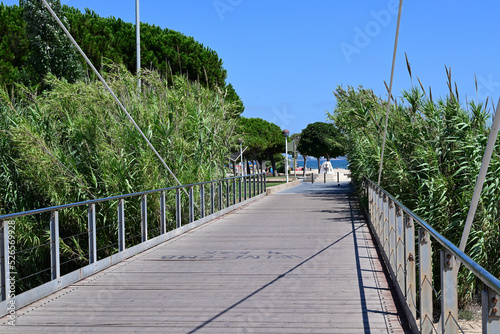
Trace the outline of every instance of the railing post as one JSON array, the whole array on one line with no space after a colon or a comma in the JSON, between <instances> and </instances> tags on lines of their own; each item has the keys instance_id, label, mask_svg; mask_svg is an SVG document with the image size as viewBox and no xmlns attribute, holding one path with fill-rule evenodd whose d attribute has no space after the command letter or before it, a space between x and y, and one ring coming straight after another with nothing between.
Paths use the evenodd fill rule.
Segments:
<instances>
[{"instance_id":1,"label":"railing post","mask_svg":"<svg viewBox=\"0 0 500 334\"><path fill-rule=\"evenodd\" d=\"M415 235L414 222L412 217L406 215L406 230L405 234L406 240L405 244L406 254L406 301L409 308L415 320L417 319L416 310L416 282L415 259Z\"/></svg>"},{"instance_id":2,"label":"railing post","mask_svg":"<svg viewBox=\"0 0 500 334\"><path fill-rule=\"evenodd\" d=\"M486 334L500 333L500 314L499 310L500 306L500 296L486 285L484 285L482 292L482 325L483 333Z\"/></svg>"},{"instance_id":3,"label":"railing post","mask_svg":"<svg viewBox=\"0 0 500 334\"><path fill-rule=\"evenodd\" d=\"M455 334L458 333L458 307L457 284L457 276L454 269L457 263L454 256L448 250L441 250L440 254L441 258L441 313L441 318L442 332L447 334L451 333Z\"/></svg>"},{"instance_id":4,"label":"railing post","mask_svg":"<svg viewBox=\"0 0 500 334\"><path fill-rule=\"evenodd\" d=\"M125 239L126 241L125 232L125 221L124 204L124 199L119 199L117 211L118 209L118 244L119 252L121 252L125 250Z\"/></svg>"},{"instance_id":5,"label":"railing post","mask_svg":"<svg viewBox=\"0 0 500 334\"><path fill-rule=\"evenodd\" d=\"M404 215L403 211L399 206L396 209L396 256L396 276L400 289L403 294L403 298L405 295L405 263L406 265L405 256L405 238L404 234L405 230L404 225Z\"/></svg>"},{"instance_id":6,"label":"railing post","mask_svg":"<svg viewBox=\"0 0 500 334\"><path fill-rule=\"evenodd\" d=\"M1 265L1 301L5 300L10 299L10 277L9 254L9 221L4 221L0 220L2 230L2 234L0 239Z\"/></svg>"},{"instance_id":7,"label":"railing post","mask_svg":"<svg viewBox=\"0 0 500 334\"><path fill-rule=\"evenodd\" d=\"M374 191L375 198L374 203L375 201L375 207L374 211L375 217L375 228L377 236L380 242L382 242L381 235L381 221L382 217L381 202L380 190L376 187Z\"/></svg>"},{"instance_id":8,"label":"railing post","mask_svg":"<svg viewBox=\"0 0 500 334\"><path fill-rule=\"evenodd\" d=\"M176 190L176 228L180 228L182 226L181 199L181 190L182 189L178 188Z\"/></svg>"},{"instance_id":9,"label":"railing post","mask_svg":"<svg viewBox=\"0 0 500 334\"><path fill-rule=\"evenodd\" d=\"M255 176L256 178L255 174L252 175L253 183L253 194L252 196L253 198L256 194L256 183Z\"/></svg>"},{"instance_id":10,"label":"railing post","mask_svg":"<svg viewBox=\"0 0 500 334\"><path fill-rule=\"evenodd\" d=\"M368 185L368 204L370 220L372 223L373 227L375 227L374 214L374 206L373 189L371 184L369 182Z\"/></svg>"},{"instance_id":11,"label":"railing post","mask_svg":"<svg viewBox=\"0 0 500 334\"><path fill-rule=\"evenodd\" d=\"M432 268L431 239L429 234L425 229L421 228L419 230L419 269L420 291L420 329L422 334L427 334L434 333L433 324L433 300L432 296L433 292L432 281Z\"/></svg>"},{"instance_id":12,"label":"railing post","mask_svg":"<svg viewBox=\"0 0 500 334\"><path fill-rule=\"evenodd\" d=\"M95 263L97 260L97 256L96 233L96 221L95 204L90 204L88 210L88 236L89 258L89 264Z\"/></svg>"},{"instance_id":13,"label":"railing post","mask_svg":"<svg viewBox=\"0 0 500 334\"><path fill-rule=\"evenodd\" d=\"M163 191L161 191L160 196L160 230L161 228L160 234L164 234L167 232L166 221L166 205L165 192Z\"/></svg>"},{"instance_id":14,"label":"railing post","mask_svg":"<svg viewBox=\"0 0 500 334\"><path fill-rule=\"evenodd\" d=\"M204 184L201 184L200 187L200 214L201 218L204 218L205 216L205 199L204 188Z\"/></svg>"},{"instance_id":15,"label":"railing post","mask_svg":"<svg viewBox=\"0 0 500 334\"><path fill-rule=\"evenodd\" d=\"M189 188L189 223L192 223L194 220L194 205L193 192L193 188L191 185Z\"/></svg>"},{"instance_id":16,"label":"railing post","mask_svg":"<svg viewBox=\"0 0 500 334\"><path fill-rule=\"evenodd\" d=\"M395 276L397 271L396 262L396 209L394 201L391 199L389 199L389 251L388 255L391 268Z\"/></svg>"},{"instance_id":17,"label":"railing post","mask_svg":"<svg viewBox=\"0 0 500 334\"><path fill-rule=\"evenodd\" d=\"M242 199L242 178L240 178L242 177L238 178L239 194L238 198L240 203L241 203Z\"/></svg>"},{"instance_id":18,"label":"railing post","mask_svg":"<svg viewBox=\"0 0 500 334\"><path fill-rule=\"evenodd\" d=\"M215 204L214 199L215 201L214 185L212 181L210 184L210 214L213 214L214 212L215 207L214 204Z\"/></svg>"},{"instance_id":19,"label":"railing post","mask_svg":"<svg viewBox=\"0 0 500 334\"><path fill-rule=\"evenodd\" d=\"M222 209L222 200L223 202L222 193L222 182L224 181L219 181L218 184L218 210L221 211Z\"/></svg>"},{"instance_id":20,"label":"railing post","mask_svg":"<svg viewBox=\"0 0 500 334\"><path fill-rule=\"evenodd\" d=\"M382 247L388 259L390 253L389 252L389 237L390 233L389 212L389 200L387 195L383 193L383 209L382 230L383 234L382 239Z\"/></svg>"},{"instance_id":21,"label":"railing post","mask_svg":"<svg viewBox=\"0 0 500 334\"><path fill-rule=\"evenodd\" d=\"M147 195L143 195L141 199L141 242L144 242L148 240L148 235L147 214Z\"/></svg>"},{"instance_id":22,"label":"railing post","mask_svg":"<svg viewBox=\"0 0 500 334\"><path fill-rule=\"evenodd\" d=\"M51 265L51 280L55 280L60 278L60 263L59 240L59 222L58 211L51 211L50 226L50 243Z\"/></svg>"},{"instance_id":23,"label":"railing post","mask_svg":"<svg viewBox=\"0 0 500 334\"><path fill-rule=\"evenodd\" d=\"M243 178L244 188L244 200L248 199L247 198L247 177L246 174Z\"/></svg>"},{"instance_id":24,"label":"railing post","mask_svg":"<svg viewBox=\"0 0 500 334\"><path fill-rule=\"evenodd\" d=\"M233 190L232 188L233 198L233 205L236 204L236 180L234 177L232 180L232 184Z\"/></svg>"}]
</instances>

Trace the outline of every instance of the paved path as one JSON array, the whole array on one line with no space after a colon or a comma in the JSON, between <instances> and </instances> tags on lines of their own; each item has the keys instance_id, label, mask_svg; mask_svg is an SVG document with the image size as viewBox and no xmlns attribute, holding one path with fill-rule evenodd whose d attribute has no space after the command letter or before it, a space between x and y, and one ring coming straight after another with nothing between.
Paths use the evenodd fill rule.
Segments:
<instances>
[{"instance_id":1,"label":"paved path","mask_svg":"<svg viewBox=\"0 0 500 334\"><path fill-rule=\"evenodd\" d=\"M0 333L293 333L405 333L365 222L361 218L348 185L311 183L301 185L264 198L228 215L169 241L18 311L17 327L0 326Z\"/></svg>"}]
</instances>

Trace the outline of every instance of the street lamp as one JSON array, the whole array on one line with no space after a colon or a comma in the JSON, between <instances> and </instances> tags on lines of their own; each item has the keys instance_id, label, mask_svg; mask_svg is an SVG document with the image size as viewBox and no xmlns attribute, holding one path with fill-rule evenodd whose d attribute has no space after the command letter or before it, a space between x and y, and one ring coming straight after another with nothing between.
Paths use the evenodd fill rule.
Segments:
<instances>
[{"instance_id":1,"label":"street lamp","mask_svg":"<svg viewBox=\"0 0 500 334\"><path fill-rule=\"evenodd\" d=\"M243 139L241 138L239 138L238 141L240 145L240 171L242 177L243 175L243 162L242 149L242 145Z\"/></svg>"},{"instance_id":2,"label":"street lamp","mask_svg":"<svg viewBox=\"0 0 500 334\"><path fill-rule=\"evenodd\" d=\"M289 131L285 129L285 130L282 131L282 133L285 138L285 167L286 183L290 182L289 181L288 176L288 158L287 153L288 155L287 144L287 139L289 135Z\"/></svg>"}]
</instances>

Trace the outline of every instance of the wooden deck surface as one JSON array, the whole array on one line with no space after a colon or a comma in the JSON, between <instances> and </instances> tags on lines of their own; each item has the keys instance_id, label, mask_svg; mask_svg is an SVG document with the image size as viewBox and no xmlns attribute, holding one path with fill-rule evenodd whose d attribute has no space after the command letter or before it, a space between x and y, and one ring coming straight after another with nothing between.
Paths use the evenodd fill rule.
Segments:
<instances>
[{"instance_id":1,"label":"wooden deck surface","mask_svg":"<svg viewBox=\"0 0 500 334\"><path fill-rule=\"evenodd\" d=\"M65 289L18 311L16 327L6 326L6 318L0 319L0 333L293 333L407 333L399 316L366 224L357 210L356 202L347 184L342 185L314 183L301 185L259 200L239 210L167 242Z\"/></svg>"}]
</instances>

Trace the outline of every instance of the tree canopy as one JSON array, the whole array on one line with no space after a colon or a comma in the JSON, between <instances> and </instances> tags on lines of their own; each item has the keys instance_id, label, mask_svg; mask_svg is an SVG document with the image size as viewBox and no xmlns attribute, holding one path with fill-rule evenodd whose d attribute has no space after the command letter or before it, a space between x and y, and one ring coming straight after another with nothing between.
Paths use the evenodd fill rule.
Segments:
<instances>
[{"instance_id":1,"label":"tree canopy","mask_svg":"<svg viewBox=\"0 0 500 334\"><path fill-rule=\"evenodd\" d=\"M329 159L344 155L344 150L339 140L340 135L333 124L322 122L316 122L314 123L308 124L306 128L302 130L298 146L298 150L301 154L314 157L318 159L323 156Z\"/></svg>"},{"instance_id":2,"label":"tree canopy","mask_svg":"<svg viewBox=\"0 0 500 334\"><path fill-rule=\"evenodd\" d=\"M75 64L75 60L83 69L88 68L81 57L74 57L74 49L60 28L51 17L40 1L22 0L19 6L7 6L0 2L0 84L10 86L20 83L34 86L43 80L46 73L50 72L60 78L66 78L70 83L81 73ZM143 69L156 70L173 85L173 75L183 75L191 81L199 81L202 85L210 87L226 87L225 99L229 102L234 102L236 115L244 111L242 102L232 86L226 82L227 74L222 61L215 51L203 45L191 37L167 28L163 29L157 26L141 23L141 63ZM79 9L60 4L59 0L50 0L50 5L58 14L82 49L98 69L102 69L107 64L123 64L132 73L136 73L135 25L113 17L103 18L88 8L82 13Z\"/></svg>"},{"instance_id":3,"label":"tree canopy","mask_svg":"<svg viewBox=\"0 0 500 334\"><path fill-rule=\"evenodd\" d=\"M244 146L248 146L245 156L251 159L255 159L261 162L268 159L272 161L273 169L276 171L274 155L280 153L284 152L284 140L282 134L282 130L275 124L259 118L250 118L240 117L239 120L238 131L242 136Z\"/></svg>"}]
</instances>

